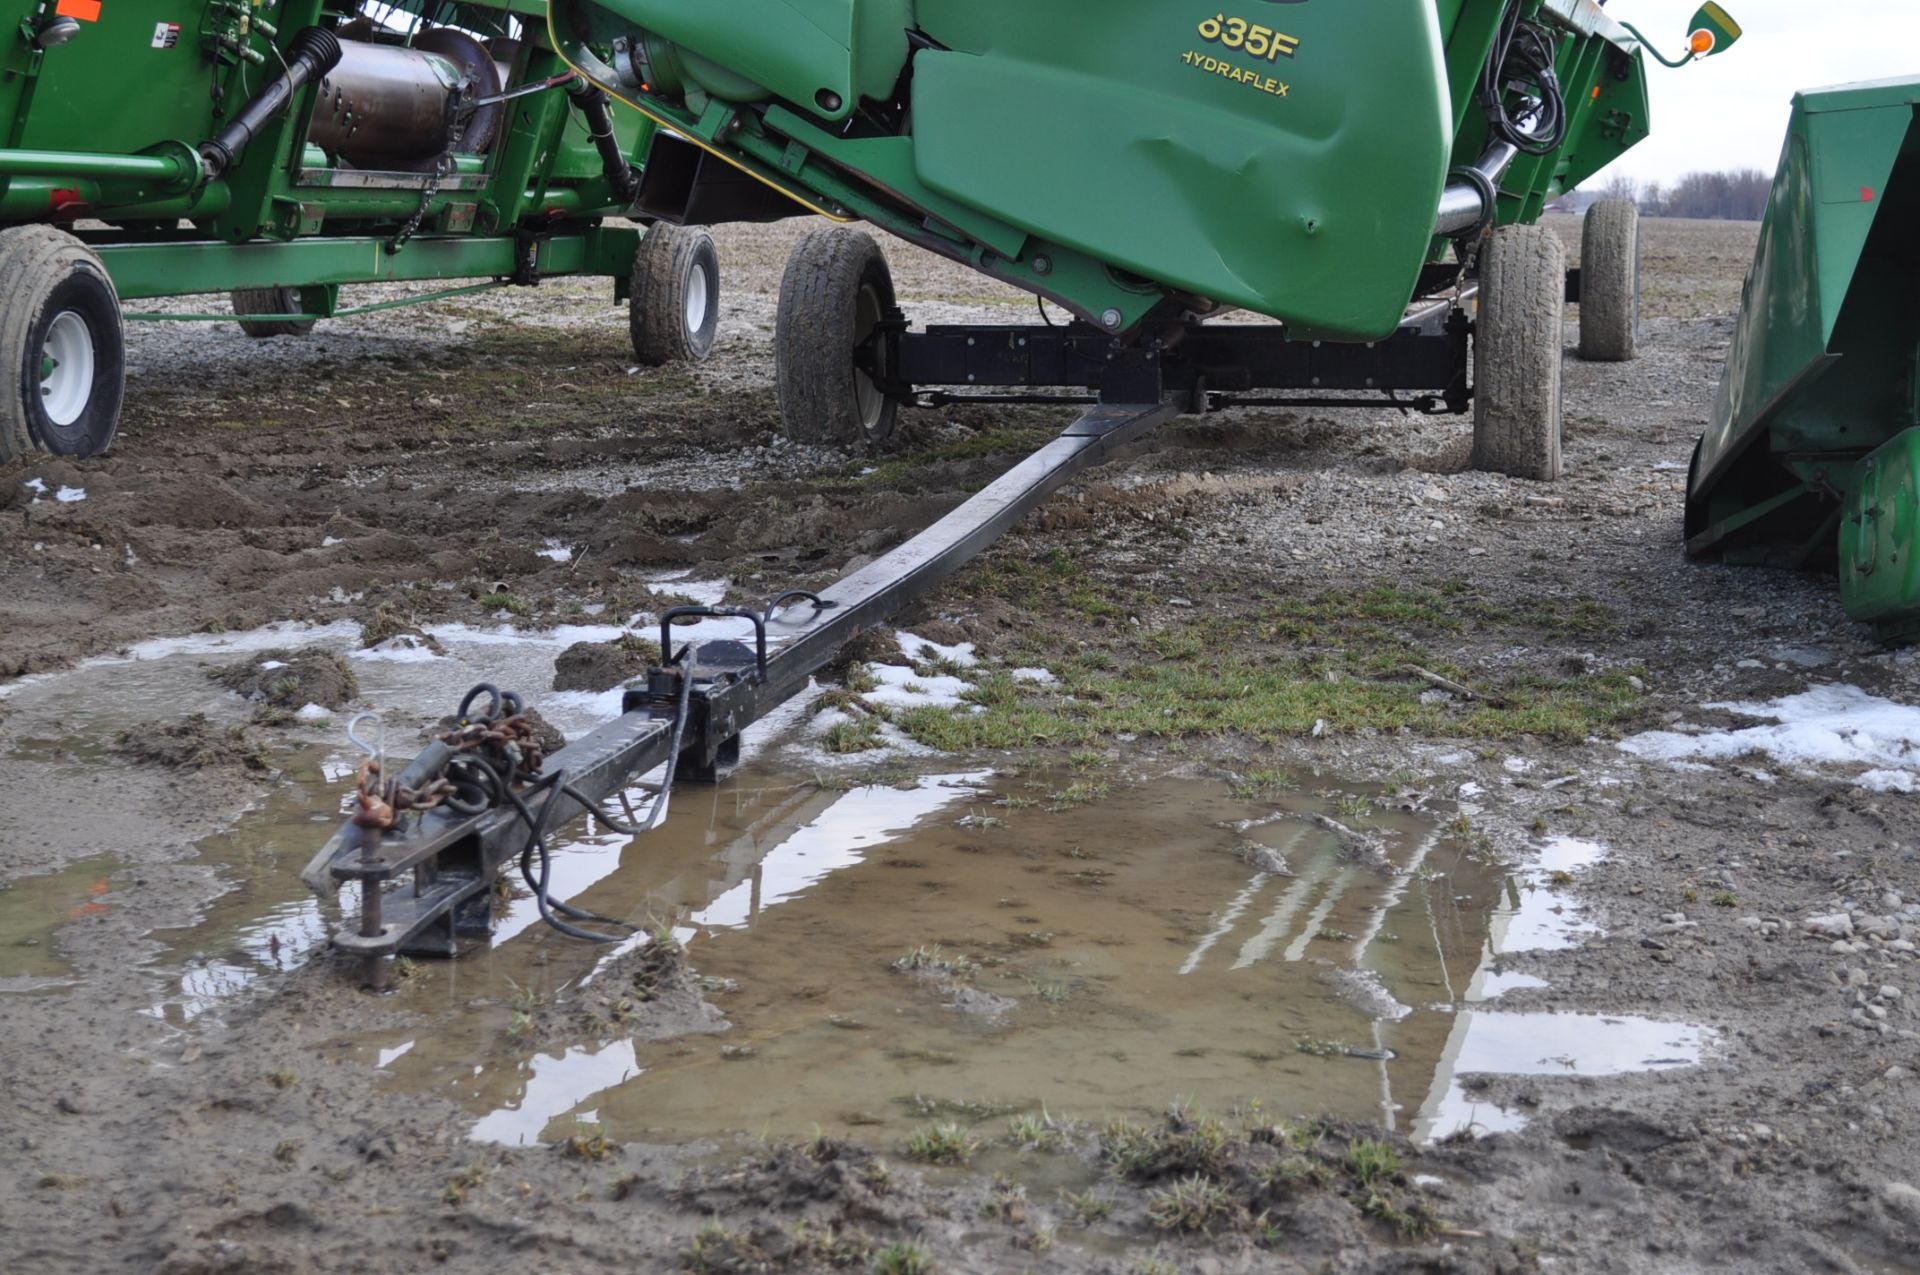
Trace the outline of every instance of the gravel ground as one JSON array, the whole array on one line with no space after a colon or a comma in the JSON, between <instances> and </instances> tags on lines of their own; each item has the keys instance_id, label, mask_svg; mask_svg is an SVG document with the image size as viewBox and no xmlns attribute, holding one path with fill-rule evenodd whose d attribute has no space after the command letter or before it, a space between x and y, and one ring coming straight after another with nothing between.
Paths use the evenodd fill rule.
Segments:
<instances>
[{"instance_id":1,"label":"gravel ground","mask_svg":"<svg viewBox=\"0 0 1920 1275\"><path fill-rule=\"evenodd\" d=\"M350 992L323 961L269 980L227 1020L184 1033L142 1016L152 981L127 958L154 927L184 922L221 888L195 844L271 791L272 778L235 766L176 772L98 763L79 788L0 698L0 741L14 770L0 817L0 874L25 878L113 849L143 881L123 906L57 937L85 981L72 993L8 997L0 1213L19 1270L361 1271L374 1244L400 1267L495 1270L808 1268L833 1255L773 1242L802 1219L925 1247L941 1270L1472 1271L1887 1271L1920 1269L1920 1024L1914 1016L1920 887L1914 796L1760 734L1710 756L1713 734L1763 725L1765 703L1845 687L1901 704L1920 702L1920 660L1881 648L1843 615L1830 577L1686 561L1679 513L1687 455L1708 411L1754 236L1752 225L1647 222L1644 353L1628 366L1580 363L1568 326L1566 478L1542 485L1467 471L1468 424L1385 412L1245 412L1178 422L1061 494L912 617L1023 665L1100 652L1115 680L1294 660L1325 697L1254 730L1116 731L1097 741L1114 770L1176 756L1220 775L1303 767L1456 801L1489 852L1524 861L1548 834L1589 838L1610 851L1568 887L1596 929L1578 946L1513 959L1549 985L1509 993L1513 1007L1687 1020L1715 1036L1705 1066L1611 1078L1489 1077L1485 1098L1530 1115L1524 1131L1401 1151L1445 1225L1404 1240L1345 1196L1303 1189L1271 1204L1277 1251L1240 1229L1163 1241L1134 1186L1097 1236L1036 1251L1029 1228L981 1212L996 1188L981 1176L901 1170L882 1192L861 1147L614 1147L611 1161L504 1150L477 1174L449 1107L385 1092L368 1072L329 1066L333 1042L408 1022L406 1006ZM302 620L489 621L507 607L524 627L660 602L644 574L687 567L755 596L824 580L940 516L1067 418L1054 409L910 411L892 457L782 443L772 393L770 321L792 224L719 235L728 298L717 351L698 369L636 370L604 288L563 283L325 324L311 340L254 343L225 327L156 324L133 335L126 425L111 455L82 465L46 460L0 470L0 680L44 673L148 637ZM892 244L899 293L916 320L1024 319L1030 300ZM1414 657L1482 698L1433 689L1390 720L1335 692ZM1828 743L1889 742L1843 692ZM1075 574L1059 589L1010 590L1022 572L1066 560ZM758 1246L724 1253L693 1238L714 1215ZM1681 764L1622 748L1661 730ZM265 726L264 747L291 747L299 728ZM1566 706L1556 717L1511 707L1528 696ZM85 500L33 500L32 478ZM1554 221L1577 256L1579 224Z\"/></svg>"}]
</instances>

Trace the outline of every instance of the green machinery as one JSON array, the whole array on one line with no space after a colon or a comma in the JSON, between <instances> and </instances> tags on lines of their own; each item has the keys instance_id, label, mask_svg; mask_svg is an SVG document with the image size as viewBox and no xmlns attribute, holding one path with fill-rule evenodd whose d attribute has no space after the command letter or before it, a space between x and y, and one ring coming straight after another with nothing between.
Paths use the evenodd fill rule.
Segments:
<instances>
[{"instance_id":1,"label":"green machinery","mask_svg":"<svg viewBox=\"0 0 1920 1275\"><path fill-rule=\"evenodd\" d=\"M566 274L608 276L631 305L635 352L646 362L702 356L711 345L718 302L718 266L706 232L665 227L653 235L609 220L629 213L655 124L611 105L565 66L548 41L540 0L121 0L0 0L8 25L0 52L0 464L36 447L86 457L110 443L118 421L124 363L123 318L214 316L149 313L156 298L229 291L235 315L252 336L294 335L337 313L343 283L480 280L472 288Z\"/></svg>"},{"instance_id":2,"label":"green machinery","mask_svg":"<svg viewBox=\"0 0 1920 1275\"><path fill-rule=\"evenodd\" d=\"M483 684L457 708L462 725L391 776L378 756L361 766L354 814L321 846L302 877L324 893L351 883L360 915L331 938L379 986L395 953L455 955L492 933L499 875L517 862L546 919L575 938L619 943L621 925L550 897L549 832L591 811L635 836L659 825L677 779L717 783L739 764L742 732L805 687L845 644L931 591L1061 486L1176 415L1235 404L1362 401L1457 412L1472 404L1480 463L1546 479L1557 474L1562 306L1572 286L1558 239L1533 222L1547 200L1593 173L1647 132L1642 40L1583 0L1161 0L549 0L551 44L583 77L656 123L634 209L669 225L776 219L804 210L867 223L1043 297L1040 323L911 327L873 235L839 225L800 239L782 279L774 344L783 425L795 437L883 442L903 401L1092 402L1076 421L927 528L821 589L784 589L760 606L675 606L660 616L660 663L623 695L622 714L529 766L522 701ZM1580 279L1583 351L1597 359L1633 356L1638 230L1629 204L1587 219ZM1739 29L1710 3L1688 31L1688 58L1726 48ZM603 803L663 767L631 826L606 815ZM748 624L736 638L674 641L678 621ZM1239 308L1280 322L1209 322Z\"/></svg>"},{"instance_id":3,"label":"green machinery","mask_svg":"<svg viewBox=\"0 0 1920 1275\"><path fill-rule=\"evenodd\" d=\"M839 438L884 437L893 406L932 385L1094 385L1084 364L1153 362L1179 391L1349 389L1427 391L1426 403L1459 412L1476 396L1479 449L1491 466L1546 479L1558 475L1559 307L1568 287L1558 243L1532 224L1550 199L1578 185L1648 133L1642 39L1593 0L1371 0L1362 11L1336 0L740 0L551 0L554 46L591 81L663 126L644 178L639 207L664 221L707 222L785 215L795 203L834 219L863 221L1058 304L1073 316L1075 337L1004 329L971 333L974 363L944 344L950 333L904 334L882 263L843 235L810 240L788 270L787 326L809 338L779 341L784 417L791 432ZM1637 257L1631 209L1588 229L1608 236L1580 281L1591 357L1631 358ZM1281 320L1289 343L1378 353L1247 352L1192 333L1196 321L1239 308ZM1740 30L1716 4L1696 13L1683 60L1723 50ZM1466 383L1467 334L1477 327L1482 373L1477 391ZM1424 300L1420 332L1452 353L1400 340ZM1032 355L987 358L1007 344Z\"/></svg>"},{"instance_id":4,"label":"green machinery","mask_svg":"<svg viewBox=\"0 0 1920 1275\"><path fill-rule=\"evenodd\" d=\"M1798 93L1708 430L1696 448L1688 482L1685 529L1689 554L1795 566L1835 564L1847 613L1890 642L1920 637L1920 304L1920 249L1914 231L1920 224L1920 78L1850 85Z\"/></svg>"}]
</instances>

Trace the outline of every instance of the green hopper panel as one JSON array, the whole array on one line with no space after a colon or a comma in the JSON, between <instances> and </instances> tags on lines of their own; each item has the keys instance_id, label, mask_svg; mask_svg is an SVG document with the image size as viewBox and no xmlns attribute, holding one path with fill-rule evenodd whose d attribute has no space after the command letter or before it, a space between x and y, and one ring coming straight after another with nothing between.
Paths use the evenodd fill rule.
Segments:
<instances>
[{"instance_id":1,"label":"green hopper panel","mask_svg":"<svg viewBox=\"0 0 1920 1275\"><path fill-rule=\"evenodd\" d=\"M1920 628L1920 576L1912 561L1920 512L1920 301L1920 127L1915 126L1920 77L1802 92L1797 97L1707 432L1701 440L1687 488L1688 551L1722 553L1731 560L1809 564L1837 558L1848 613L1892 639Z\"/></svg>"},{"instance_id":2,"label":"green hopper panel","mask_svg":"<svg viewBox=\"0 0 1920 1275\"><path fill-rule=\"evenodd\" d=\"M1771 434L1774 451L1851 451L1862 454L1904 427L1896 388L1902 369L1884 362L1887 353L1910 361L1914 347L1897 339L1913 327L1912 274L1901 280L1885 268L1913 258L1915 221L1911 218L1920 173L1908 162L1896 190L1893 178L1904 153L1911 157L1914 108L1920 101L1920 78L1798 93L1754 259L1743 290L1743 304L1689 494L1696 501L1715 491L1756 443ZM1886 226L1868 253L1876 221Z\"/></svg>"}]
</instances>

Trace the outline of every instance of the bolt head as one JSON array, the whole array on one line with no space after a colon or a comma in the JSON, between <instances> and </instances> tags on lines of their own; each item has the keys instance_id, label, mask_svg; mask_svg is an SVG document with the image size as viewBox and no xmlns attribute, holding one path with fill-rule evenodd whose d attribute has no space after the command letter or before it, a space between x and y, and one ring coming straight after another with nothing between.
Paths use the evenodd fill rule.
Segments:
<instances>
[{"instance_id":1,"label":"bolt head","mask_svg":"<svg viewBox=\"0 0 1920 1275\"><path fill-rule=\"evenodd\" d=\"M1116 308L1109 308L1101 315L1103 325L1109 328L1118 328L1123 320L1123 314Z\"/></svg>"}]
</instances>

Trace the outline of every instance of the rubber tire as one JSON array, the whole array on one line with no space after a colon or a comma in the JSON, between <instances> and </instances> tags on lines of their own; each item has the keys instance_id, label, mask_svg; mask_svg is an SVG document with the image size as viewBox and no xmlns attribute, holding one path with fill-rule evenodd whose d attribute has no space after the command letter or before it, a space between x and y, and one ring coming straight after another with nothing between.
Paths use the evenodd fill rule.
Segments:
<instances>
[{"instance_id":1,"label":"rubber tire","mask_svg":"<svg viewBox=\"0 0 1920 1275\"><path fill-rule=\"evenodd\" d=\"M1561 393L1562 325L1565 289L1565 251L1558 237L1544 227L1518 225L1496 228L1482 252L1478 314L1473 340L1475 413L1472 468L1538 481L1554 481L1561 475Z\"/></svg>"},{"instance_id":2,"label":"rubber tire","mask_svg":"<svg viewBox=\"0 0 1920 1275\"><path fill-rule=\"evenodd\" d=\"M629 329L637 362L647 367L705 360L715 343L721 301L719 264L713 238L705 227L680 227L657 222L647 229L636 252L629 290ZM690 292L695 286L696 271L705 278L706 304L700 325L689 327L687 310Z\"/></svg>"},{"instance_id":3,"label":"rubber tire","mask_svg":"<svg viewBox=\"0 0 1920 1275\"><path fill-rule=\"evenodd\" d=\"M299 288L282 286L262 289L239 289L230 293L230 301L235 314L298 314L306 311ZM246 335L257 340L281 336L307 336L315 326L315 320L295 321L273 321L239 320L239 326Z\"/></svg>"},{"instance_id":4,"label":"rubber tire","mask_svg":"<svg viewBox=\"0 0 1920 1275\"><path fill-rule=\"evenodd\" d=\"M110 446L118 427L125 377L125 338L120 302L110 276L99 258L77 238L48 225L27 225L0 230L0 383L7 388L0 396L0 465L40 449L78 458L95 456ZM60 314L71 311L83 320L92 339L95 367L88 402L77 418L65 426L56 425L43 409L40 368L48 329Z\"/></svg>"},{"instance_id":5,"label":"rubber tire","mask_svg":"<svg viewBox=\"0 0 1920 1275\"><path fill-rule=\"evenodd\" d=\"M778 395L784 432L795 441L877 445L889 439L897 422L898 401L878 393L870 380L853 366L853 351L877 323L896 307L889 265L873 237L849 226L810 231L792 250L783 276L777 309L775 344ZM863 385L869 396L866 406L860 399Z\"/></svg>"},{"instance_id":6,"label":"rubber tire","mask_svg":"<svg viewBox=\"0 0 1920 1275\"><path fill-rule=\"evenodd\" d=\"M1635 358L1639 323L1639 285L1640 247L1638 210L1631 201L1612 199L1595 202L1584 216L1582 240L1580 291L1579 351L1581 359L1604 362L1626 362Z\"/></svg>"}]
</instances>

